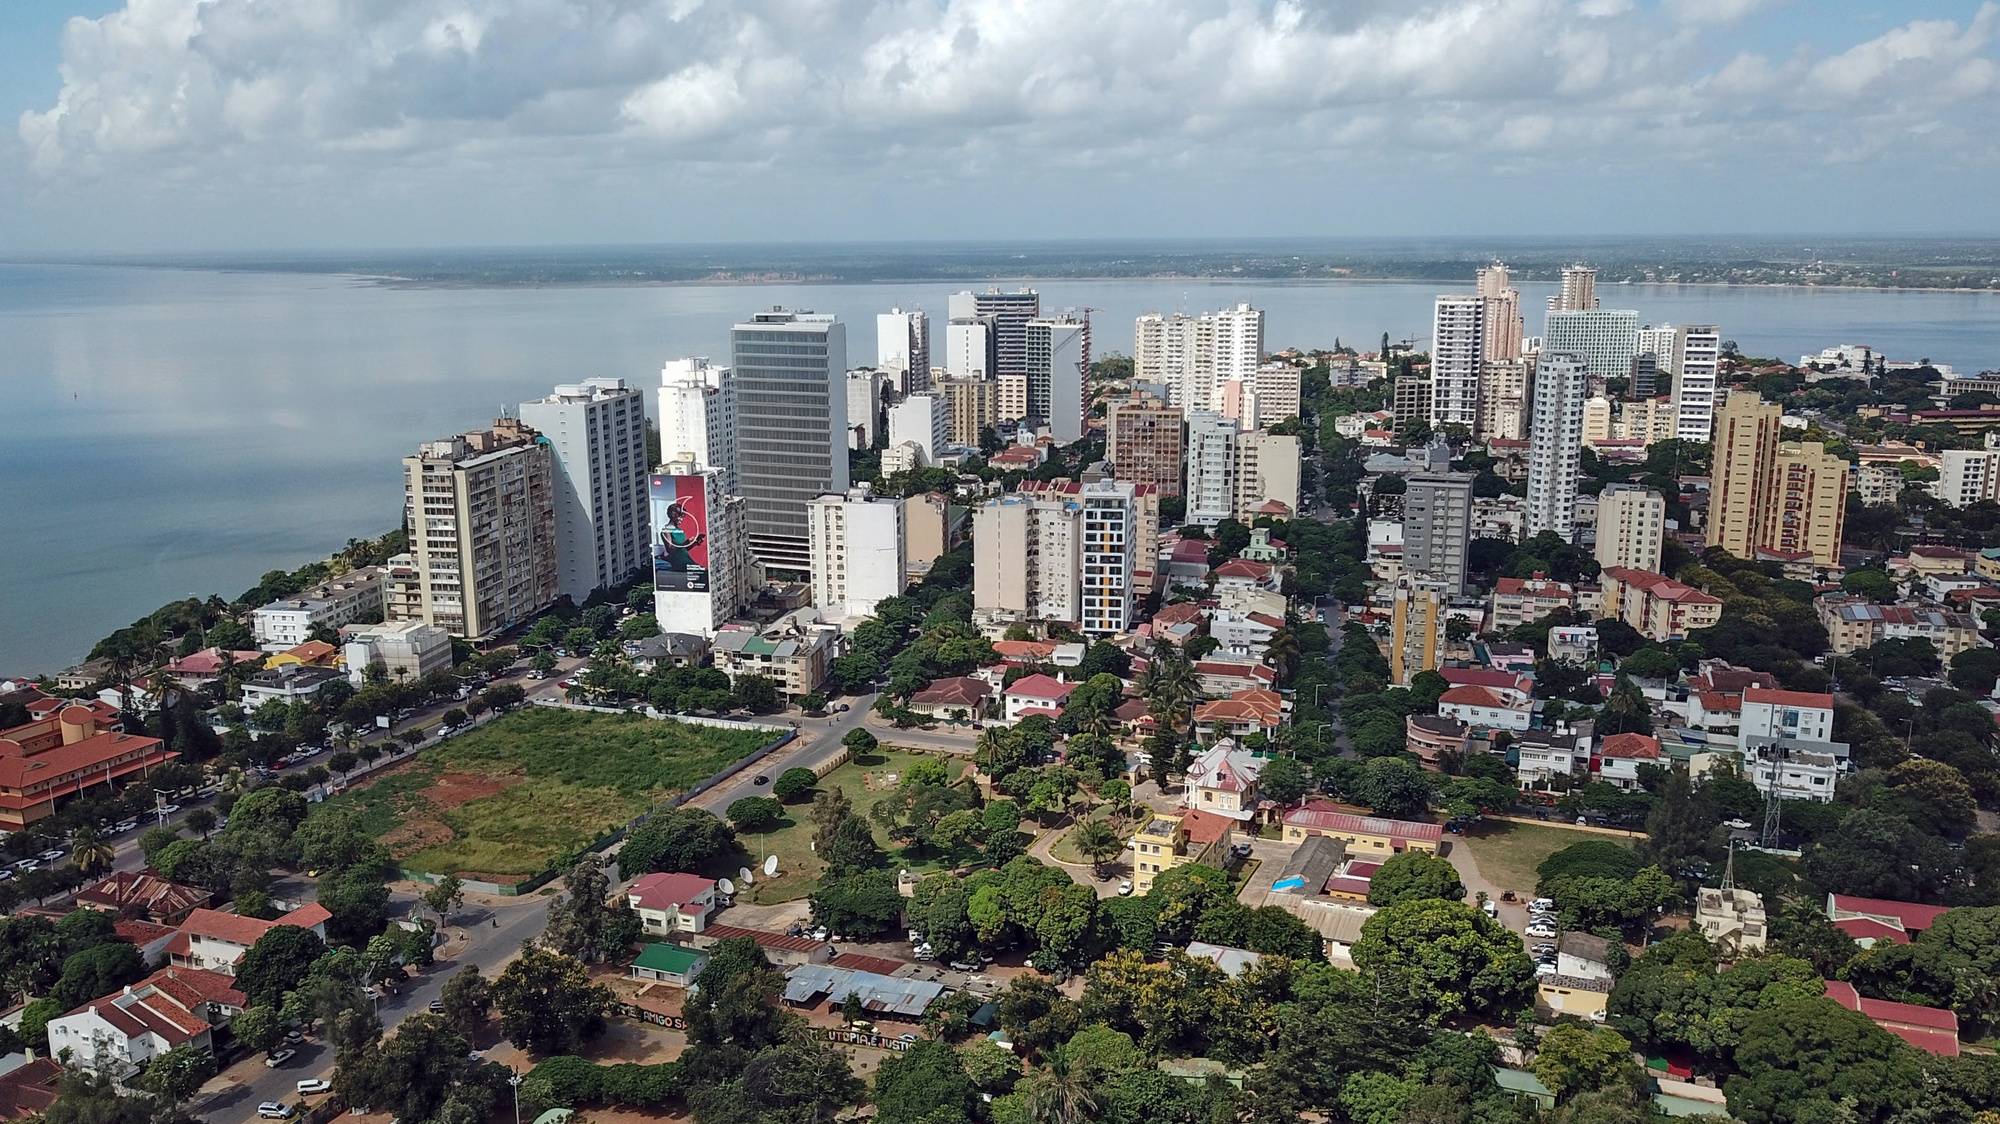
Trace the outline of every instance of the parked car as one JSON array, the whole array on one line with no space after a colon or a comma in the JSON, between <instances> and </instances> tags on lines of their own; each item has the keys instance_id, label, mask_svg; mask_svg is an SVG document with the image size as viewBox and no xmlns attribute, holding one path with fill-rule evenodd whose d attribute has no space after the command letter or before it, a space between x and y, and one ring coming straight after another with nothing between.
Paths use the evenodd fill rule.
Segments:
<instances>
[{"instance_id":1,"label":"parked car","mask_svg":"<svg viewBox=\"0 0 2000 1124\"><path fill-rule=\"evenodd\" d=\"M268 1068L275 1068L283 1064L296 1055L296 1050L289 1048L282 1048L269 1054L264 1063Z\"/></svg>"},{"instance_id":2,"label":"parked car","mask_svg":"<svg viewBox=\"0 0 2000 1124\"><path fill-rule=\"evenodd\" d=\"M1555 938L1559 932L1551 925L1539 924L1529 925L1526 931L1526 935L1533 938Z\"/></svg>"},{"instance_id":3,"label":"parked car","mask_svg":"<svg viewBox=\"0 0 2000 1124\"><path fill-rule=\"evenodd\" d=\"M295 1107L273 1101L261 1102L257 1109L258 1116L262 1118L282 1120L290 1118L295 1112Z\"/></svg>"},{"instance_id":4,"label":"parked car","mask_svg":"<svg viewBox=\"0 0 2000 1124\"><path fill-rule=\"evenodd\" d=\"M1118 889L1119 896L1130 896L1134 891L1133 883L1129 880L1121 880Z\"/></svg>"},{"instance_id":5,"label":"parked car","mask_svg":"<svg viewBox=\"0 0 2000 1124\"><path fill-rule=\"evenodd\" d=\"M332 1088L331 1082L323 1078L310 1078L296 1082L296 1091L302 1095L309 1095L327 1092Z\"/></svg>"},{"instance_id":6,"label":"parked car","mask_svg":"<svg viewBox=\"0 0 2000 1124\"><path fill-rule=\"evenodd\" d=\"M433 1000L429 1002L427 1009L431 1014L443 1014L445 1009L443 1003L439 1000Z\"/></svg>"},{"instance_id":7,"label":"parked car","mask_svg":"<svg viewBox=\"0 0 2000 1124\"><path fill-rule=\"evenodd\" d=\"M1748 821L1738 818L1725 821L1725 826L1733 830L1749 830L1752 826Z\"/></svg>"},{"instance_id":8,"label":"parked car","mask_svg":"<svg viewBox=\"0 0 2000 1124\"><path fill-rule=\"evenodd\" d=\"M982 966L975 960L961 959L949 963L949 967L954 970L968 972L978 971Z\"/></svg>"},{"instance_id":9,"label":"parked car","mask_svg":"<svg viewBox=\"0 0 2000 1124\"><path fill-rule=\"evenodd\" d=\"M1557 967L1555 963L1547 961L1543 961L1537 965L1536 972L1537 977L1552 976L1557 974Z\"/></svg>"},{"instance_id":10,"label":"parked car","mask_svg":"<svg viewBox=\"0 0 2000 1124\"><path fill-rule=\"evenodd\" d=\"M31 872L39 869L40 861L36 859L21 859L12 864L15 869L25 872Z\"/></svg>"},{"instance_id":11,"label":"parked car","mask_svg":"<svg viewBox=\"0 0 2000 1124\"><path fill-rule=\"evenodd\" d=\"M13 871L4 867L0 867L0 883L9 880L13 877Z\"/></svg>"},{"instance_id":12,"label":"parked car","mask_svg":"<svg viewBox=\"0 0 2000 1124\"><path fill-rule=\"evenodd\" d=\"M58 860L64 857L65 852L59 849L51 849L40 853L39 858L44 861L53 861Z\"/></svg>"},{"instance_id":13,"label":"parked car","mask_svg":"<svg viewBox=\"0 0 2000 1124\"><path fill-rule=\"evenodd\" d=\"M179 804L169 803L162 806L160 810L163 815L171 815L176 814L183 809Z\"/></svg>"},{"instance_id":14,"label":"parked car","mask_svg":"<svg viewBox=\"0 0 2000 1124\"><path fill-rule=\"evenodd\" d=\"M1546 912L1554 910L1556 904L1552 898L1544 897L1538 897L1527 903L1531 910Z\"/></svg>"},{"instance_id":15,"label":"parked car","mask_svg":"<svg viewBox=\"0 0 2000 1124\"><path fill-rule=\"evenodd\" d=\"M753 786L763 786L770 783L770 779L768 775L758 775L753 780Z\"/></svg>"}]
</instances>

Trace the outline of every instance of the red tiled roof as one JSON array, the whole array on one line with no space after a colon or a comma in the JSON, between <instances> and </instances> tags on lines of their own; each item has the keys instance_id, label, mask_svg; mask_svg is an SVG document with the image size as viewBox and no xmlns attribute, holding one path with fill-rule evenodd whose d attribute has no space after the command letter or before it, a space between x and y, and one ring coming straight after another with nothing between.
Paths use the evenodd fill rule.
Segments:
<instances>
[{"instance_id":1,"label":"red tiled roof","mask_svg":"<svg viewBox=\"0 0 2000 1124\"><path fill-rule=\"evenodd\" d=\"M1894 919L1902 924L1905 931L1913 933L1928 930L1949 907L1885 899L1879 899L1837 894L1830 895L1830 908L1849 914Z\"/></svg>"},{"instance_id":2,"label":"red tiled roof","mask_svg":"<svg viewBox=\"0 0 2000 1124\"><path fill-rule=\"evenodd\" d=\"M1238 558L1226 562L1215 570L1215 576L1219 578L1249 578L1267 582L1271 574L1271 568L1268 564L1255 562Z\"/></svg>"},{"instance_id":3,"label":"red tiled roof","mask_svg":"<svg viewBox=\"0 0 2000 1124\"><path fill-rule=\"evenodd\" d=\"M1009 697L1031 698L1060 702L1066 699L1075 689L1075 684L1061 681L1040 673L1021 678L1005 690Z\"/></svg>"},{"instance_id":4,"label":"red tiled roof","mask_svg":"<svg viewBox=\"0 0 2000 1124\"><path fill-rule=\"evenodd\" d=\"M717 884L714 880L687 873L664 872L648 874L634 881L628 890L628 895L641 908L660 911L675 910L705 893L713 891Z\"/></svg>"},{"instance_id":5,"label":"red tiled roof","mask_svg":"<svg viewBox=\"0 0 2000 1124\"><path fill-rule=\"evenodd\" d=\"M1439 698L1440 705L1450 705L1506 709L1521 709L1517 704L1484 687L1474 686L1453 687L1445 692Z\"/></svg>"},{"instance_id":6,"label":"red tiled roof","mask_svg":"<svg viewBox=\"0 0 2000 1124\"><path fill-rule=\"evenodd\" d=\"M1825 981L1825 994L1845 1008L1862 1013L1884 1030L1896 1035L1915 1047L1940 1056L1958 1056L1960 1051L1958 1018L1950 1010L1861 997L1851 984L1844 981Z\"/></svg>"},{"instance_id":7,"label":"red tiled roof","mask_svg":"<svg viewBox=\"0 0 2000 1124\"><path fill-rule=\"evenodd\" d=\"M164 750L161 739L114 732L101 732L76 742L24 756L18 743L0 738L0 791L0 803L17 807L47 799L43 794L29 799L22 794L22 789L49 780L67 780L79 773L95 774L106 764L128 754L139 754L123 766L114 766L115 772L122 773L163 763L178 755Z\"/></svg>"},{"instance_id":8,"label":"red tiled roof","mask_svg":"<svg viewBox=\"0 0 2000 1124\"><path fill-rule=\"evenodd\" d=\"M131 919L119 919L114 922L114 931L120 939L143 950L146 946L158 941L170 938L178 932L174 927L143 920Z\"/></svg>"},{"instance_id":9,"label":"red tiled roof","mask_svg":"<svg viewBox=\"0 0 2000 1124\"><path fill-rule=\"evenodd\" d=\"M1599 756L1617 759L1654 760L1661 756L1658 739L1645 735L1629 732L1612 735L1605 738L1599 750Z\"/></svg>"},{"instance_id":10,"label":"red tiled roof","mask_svg":"<svg viewBox=\"0 0 2000 1124\"><path fill-rule=\"evenodd\" d=\"M940 706L972 706L983 702L991 692L990 687L983 681L966 677L952 677L938 680L910 698L911 705Z\"/></svg>"},{"instance_id":11,"label":"red tiled roof","mask_svg":"<svg viewBox=\"0 0 2000 1124\"><path fill-rule=\"evenodd\" d=\"M810 952L825 946L827 942L815 940L809 937L724 925L711 924L704 931L703 935L717 940L743 938L750 939L761 947L797 952Z\"/></svg>"},{"instance_id":12,"label":"red tiled roof","mask_svg":"<svg viewBox=\"0 0 2000 1124\"><path fill-rule=\"evenodd\" d=\"M1495 669L1445 666L1436 670L1452 686L1477 686L1495 689L1527 690L1522 683L1522 677L1519 673Z\"/></svg>"},{"instance_id":13,"label":"red tiled roof","mask_svg":"<svg viewBox=\"0 0 2000 1124\"><path fill-rule=\"evenodd\" d=\"M0 1076L0 1120L15 1120L42 1114L55 1103L63 1069L56 1061L45 1057L38 1057Z\"/></svg>"},{"instance_id":14,"label":"red tiled roof","mask_svg":"<svg viewBox=\"0 0 2000 1124\"><path fill-rule=\"evenodd\" d=\"M1735 694L1707 691L1696 691L1696 696L1703 710L1716 713L1740 713L1742 698Z\"/></svg>"},{"instance_id":15,"label":"red tiled roof","mask_svg":"<svg viewBox=\"0 0 2000 1124\"><path fill-rule=\"evenodd\" d=\"M1722 604L1720 599L1660 574L1624 567L1609 567L1602 571L1603 575L1626 585L1645 590L1652 596L1666 601L1689 604Z\"/></svg>"},{"instance_id":16,"label":"red tiled roof","mask_svg":"<svg viewBox=\"0 0 2000 1124\"><path fill-rule=\"evenodd\" d=\"M1191 842L1206 845L1212 844L1222 839L1236 826L1235 822L1227 817L1193 808L1182 812L1181 824Z\"/></svg>"},{"instance_id":17,"label":"red tiled roof","mask_svg":"<svg viewBox=\"0 0 2000 1124\"><path fill-rule=\"evenodd\" d=\"M176 948L186 950L188 937L202 937L249 947L272 929L285 926L307 928L322 924L332 916L323 906L312 903L284 915L273 922L207 908L199 908L192 911L179 927L182 939L176 942Z\"/></svg>"},{"instance_id":18,"label":"red tiled roof","mask_svg":"<svg viewBox=\"0 0 2000 1124\"><path fill-rule=\"evenodd\" d=\"M1276 675L1270 668L1260 664L1242 664L1219 661L1200 661L1193 666L1197 675L1211 675L1220 677L1253 678L1272 682Z\"/></svg>"},{"instance_id":19,"label":"red tiled roof","mask_svg":"<svg viewBox=\"0 0 2000 1124\"><path fill-rule=\"evenodd\" d=\"M1393 839L1410 839L1436 842L1441 839L1442 828L1436 824L1355 815L1338 811L1335 805L1322 801L1310 801L1283 817L1286 824L1328 831L1389 837Z\"/></svg>"},{"instance_id":20,"label":"red tiled roof","mask_svg":"<svg viewBox=\"0 0 2000 1124\"><path fill-rule=\"evenodd\" d=\"M1033 717L1046 717L1053 720L1060 717L1064 711L1062 707L1056 707L1035 705L1022 707L1016 713L1016 717L1022 718Z\"/></svg>"},{"instance_id":21,"label":"red tiled roof","mask_svg":"<svg viewBox=\"0 0 2000 1124\"><path fill-rule=\"evenodd\" d=\"M1748 703L1762 703L1773 705L1832 710L1833 700L1831 694L1752 688L1743 692L1743 702Z\"/></svg>"},{"instance_id":22,"label":"red tiled roof","mask_svg":"<svg viewBox=\"0 0 2000 1124\"><path fill-rule=\"evenodd\" d=\"M1120 722L1130 723L1148 716L1149 708L1147 701L1140 698L1131 698L1120 703L1113 713Z\"/></svg>"},{"instance_id":23,"label":"red tiled roof","mask_svg":"<svg viewBox=\"0 0 2000 1124\"><path fill-rule=\"evenodd\" d=\"M1903 930L1871 918L1847 918L1831 922L1833 926L1857 941L1864 940L1883 941L1896 944L1908 944L1911 936Z\"/></svg>"},{"instance_id":24,"label":"red tiled roof","mask_svg":"<svg viewBox=\"0 0 2000 1124\"><path fill-rule=\"evenodd\" d=\"M1693 678L1692 684L1699 688L1738 694L1751 687L1778 688L1778 680L1770 673L1742 668L1716 666Z\"/></svg>"},{"instance_id":25,"label":"red tiled roof","mask_svg":"<svg viewBox=\"0 0 2000 1124\"><path fill-rule=\"evenodd\" d=\"M1053 654L1056 646L1053 642L1033 641L1015 641L1001 640L992 643L993 650L1004 660L1010 662L1033 663L1047 661Z\"/></svg>"},{"instance_id":26,"label":"red tiled roof","mask_svg":"<svg viewBox=\"0 0 2000 1124\"><path fill-rule=\"evenodd\" d=\"M1175 544L1170 554L1171 561L1179 563L1200 563L1205 565L1210 545L1206 540L1188 539Z\"/></svg>"},{"instance_id":27,"label":"red tiled roof","mask_svg":"<svg viewBox=\"0 0 2000 1124\"><path fill-rule=\"evenodd\" d=\"M1326 893L1343 893L1366 897L1372 888L1370 879L1345 875L1336 875L1329 878L1324 887Z\"/></svg>"},{"instance_id":28,"label":"red tiled roof","mask_svg":"<svg viewBox=\"0 0 2000 1124\"><path fill-rule=\"evenodd\" d=\"M124 871L113 873L77 893L77 904L101 907L115 913L140 913L157 918L178 917L207 903L212 895L207 891L174 883L147 871Z\"/></svg>"}]
</instances>

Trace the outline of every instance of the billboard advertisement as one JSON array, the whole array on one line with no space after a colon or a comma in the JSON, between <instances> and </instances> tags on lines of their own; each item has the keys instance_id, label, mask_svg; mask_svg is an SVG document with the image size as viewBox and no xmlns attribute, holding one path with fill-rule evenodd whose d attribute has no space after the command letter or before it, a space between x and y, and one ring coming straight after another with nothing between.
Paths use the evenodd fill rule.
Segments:
<instances>
[{"instance_id":1,"label":"billboard advertisement","mask_svg":"<svg viewBox=\"0 0 2000 1124\"><path fill-rule=\"evenodd\" d=\"M705 478L699 475L685 476L653 474L650 478L654 586L659 591L708 592L709 544Z\"/></svg>"}]
</instances>

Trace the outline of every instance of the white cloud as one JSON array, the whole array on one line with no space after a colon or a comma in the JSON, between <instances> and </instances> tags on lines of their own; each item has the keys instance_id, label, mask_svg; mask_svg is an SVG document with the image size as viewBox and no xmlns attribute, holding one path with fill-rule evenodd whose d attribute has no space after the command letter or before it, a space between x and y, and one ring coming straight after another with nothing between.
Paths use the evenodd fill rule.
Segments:
<instances>
[{"instance_id":1,"label":"white cloud","mask_svg":"<svg viewBox=\"0 0 2000 1124\"><path fill-rule=\"evenodd\" d=\"M562 191L676 169L753 177L775 166L809 193L838 177L879 175L885 166L945 187L1000 173L1181 174L1184 170L1337 164L1356 146L1406 156L1416 169L1504 161L1507 169L1655 169L1670 136L1684 162L1814 164L1863 147L1847 136L1855 111L1903 145L1962 161L1993 158L1992 142L1966 144L2000 108L2000 7L1988 2L1970 22L1921 19L1831 53L1741 41L1732 25L1762 7L1762 0L1347 0L647 0L128 0L125 9L67 27L57 100L19 117L20 153L45 192L130 179L226 182L237 186L370 183L373 189L498 173Z\"/></svg>"}]
</instances>

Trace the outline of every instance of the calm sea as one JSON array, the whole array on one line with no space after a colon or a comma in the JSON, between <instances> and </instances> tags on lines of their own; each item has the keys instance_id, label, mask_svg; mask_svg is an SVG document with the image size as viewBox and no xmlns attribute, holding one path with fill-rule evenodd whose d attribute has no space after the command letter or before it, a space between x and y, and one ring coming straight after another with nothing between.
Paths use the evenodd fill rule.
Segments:
<instances>
[{"instance_id":1,"label":"calm sea","mask_svg":"<svg viewBox=\"0 0 2000 1124\"><path fill-rule=\"evenodd\" d=\"M948 284L402 289L334 276L80 266L0 266L0 484L10 542L0 553L0 675L54 670L80 657L93 640L176 597L240 593L266 571L321 556L351 537L384 532L400 520L399 457L417 442L478 425L504 407L584 376L620 376L650 388L663 359L694 354L727 357L730 323L772 304L836 313L850 324L850 363L873 361L873 314L897 305L927 307L941 320ZM1840 342L1868 343L1894 358L1928 357L1969 371L2000 366L2000 294L1616 286L1600 293L1606 307L1636 307L1646 322L1716 322L1749 353L1790 358ZM1337 338L1369 350L1382 335L1425 337L1435 283L1064 281L1040 283L1046 308L1094 307L1096 350L1130 352L1132 318L1145 309L1209 309L1247 300L1266 311L1268 345L1329 345ZM1525 285L1524 304L1538 309L1549 286Z\"/></svg>"}]
</instances>

